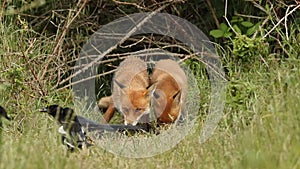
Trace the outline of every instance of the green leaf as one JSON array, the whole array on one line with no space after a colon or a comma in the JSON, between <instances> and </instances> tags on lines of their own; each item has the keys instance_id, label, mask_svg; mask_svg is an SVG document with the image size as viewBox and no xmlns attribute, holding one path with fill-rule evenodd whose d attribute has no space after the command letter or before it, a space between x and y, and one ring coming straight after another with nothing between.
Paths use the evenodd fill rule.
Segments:
<instances>
[{"instance_id":1,"label":"green leaf","mask_svg":"<svg viewBox=\"0 0 300 169\"><path fill-rule=\"evenodd\" d=\"M241 25L243 25L245 27L252 27L254 24L251 22L247 21L243 21L242 23L241 21Z\"/></svg>"},{"instance_id":2,"label":"green leaf","mask_svg":"<svg viewBox=\"0 0 300 169\"><path fill-rule=\"evenodd\" d=\"M234 23L243 21L243 18L242 18L238 16L233 16L231 21L230 22L230 23Z\"/></svg>"},{"instance_id":3,"label":"green leaf","mask_svg":"<svg viewBox=\"0 0 300 169\"><path fill-rule=\"evenodd\" d=\"M232 36L232 33L230 32L225 32L224 35L225 38L228 38Z\"/></svg>"},{"instance_id":4,"label":"green leaf","mask_svg":"<svg viewBox=\"0 0 300 169\"><path fill-rule=\"evenodd\" d=\"M222 30L216 29L215 30L211 30L210 32L211 33L209 34L215 38L219 38L223 36L224 34L224 32Z\"/></svg>"},{"instance_id":5,"label":"green leaf","mask_svg":"<svg viewBox=\"0 0 300 169\"><path fill-rule=\"evenodd\" d=\"M241 30L240 29L237 25L233 25L233 29L239 34L241 34Z\"/></svg>"},{"instance_id":6,"label":"green leaf","mask_svg":"<svg viewBox=\"0 0 300 169\"><path fill-rule=\"evenodd\" d=\"M259 28L259 24L260 26L261 22L258 22L258 23L254 25L254 26L250 28L246 31L246 35L249 36L255 33L255 30L256 32Z\"/></svg>"},{"instance_id":7,"label":"green leaf","mask_svg":"<svg viewBox=\"0 0 300 169\"><path fill-rule=\"evenodd\" d=\"M226 32L228 30L228 26L224 23L221 23L220 26L220 30L223 30L221 31Z\"/></svg>"}]
</instances>

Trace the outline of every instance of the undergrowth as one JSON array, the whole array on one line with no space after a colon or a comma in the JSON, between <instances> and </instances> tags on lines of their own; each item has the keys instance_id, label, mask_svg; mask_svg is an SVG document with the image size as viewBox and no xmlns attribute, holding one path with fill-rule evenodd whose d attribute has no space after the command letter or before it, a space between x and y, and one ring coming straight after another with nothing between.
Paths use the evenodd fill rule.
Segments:
<instances>
[{"instance_id":1,"label":"undergrowth","mask_svg":"<svg viewBox=\"0 0 300 169\"><path fill-rule=\"evenodd\" d=\"M59 83L73 73L73 68L76 57L91 33L99 28L101 18L103 25L112 20L127 13L142 11L153 11L165 3L148 4L148 2L136 3L99 2L80 6L86 1L80 1L75 5L60 3L57 7L67 7L75 10L63 10L55 9L52 14L47 12L54 1L47 1L48 6L35 7L16 13L7 9L10 3L0 6L5 7L6 15L1 10L0 17L0 105L6 108L13 121L2 119L3 125L0 141L0 168L129 168L300 168L300 101L299 20L299 9L287 17L290 22L279 21L286 16L287 9L291 10L299 6L292 1L286 4L282 1L277 1L277 6L273 1L263 2L254 1L250 3L241 1L229 8L228 21L221 19L224 10L224 6L217 6L218 2L210 1L216 8L216 13L212 13L208 24L204 32L208 35L211 28L211 40L218 42L217 49L224 68L227 81L225 105L223 115L213 136L204 143L200 144L202 126L210 107L215 105L210 105L210 87L205 66L197 60L187 59L185 63L196 78L201 97L197 123L188 135L178 144L170 150L161 154L147 158L135 159L120 157L99 146L95 146L72 153L68 152L62 144L57 131L58 125L53 119L37 111L42 107L49 104L57 104L74 107L73 94L70 88L61 89L65 84ZM182 2L171 3L164 11L191 19L193 23L200 27L205 25L200 10L203 2ZM106 87L98 86L100 93L97 98L110 94L109 89L111 74L104 79ZM221 23L218 28L213 28L216 21L211 19L214 14ZM158 41L157 46L166 43L173 44L173 40ZM106 15L97 16L93 15L97 8ZM23 1L15 4L15 8L20 8L27 2ZM142 46L148 46L153 39L149 38ZM82 29L84 21L90 25L86 30ZM246 16L238 12L249 12ZM78 10L81 15L75 17ZM134 39L130 42L136 42L140 39ZM64 41L58 41L60 36ZM65 26L69 21L70 27ZM206 10L212 12L208 6ZM36 15L27 15L31 12ZM191 12L195 11L195 17Z\"/></svg>"}]
</instances>

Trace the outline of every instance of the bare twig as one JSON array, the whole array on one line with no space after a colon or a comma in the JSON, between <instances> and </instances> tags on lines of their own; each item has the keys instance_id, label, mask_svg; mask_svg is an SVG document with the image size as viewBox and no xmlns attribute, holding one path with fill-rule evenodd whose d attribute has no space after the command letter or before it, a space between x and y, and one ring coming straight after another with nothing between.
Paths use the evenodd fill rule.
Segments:
<instances>
[{"instance_id":1,"label":"bare twig","mask_svg":"<svg viewBox=\"0 0 300 169\"><path fill-rule=\"evenodd\" d=\"M212 14L213 18L215 21L216 25L219 30L220 26L220 25L218 20L214 9L211 4L210 0L206 0L206 4L207 3Z\"/></svg>"},{"instance_id":2,"label":"bare twig","mask_svg":"<svg viewBox=\"0 0 300 169\"><path fill-rule=\"evenodd\" d=\"M147 7L150 9L156 8L158 6L164 5L170 3L174 4L175 3L184 3L188 0L168 0L164 1L157 1L153 4Z\"/></svg>"},{"instance_id":3,"label":"bare twig","mask_svg":"<svg viewBox=\"0 0 300 169\"><path fill-rule=\"evenodd\" d=\"M234 14L237 16L239 16L247 18L260 19L265 19L266 17L255 16L251 15L247 15L236 13Z\"/></svg>"},{"instance_id":4,"label":"bare twig","mask_svg":"<svg viewBox=\"0 0 300 169\"><path fill-rule=\"evenodd\" d=\"M268 11L267 11L260 5L256 2L255 1L251 1L254 5L256 7L262 11L267 14L269 14Z\"/></svg>"},{"instance_id":5,"label":"bare twig","mask_svg":"<svg viewBox=\"0 0 300 169\"><path fill-rule=\"evenodd\" d=\"M282 18L274 25L275 26L262 37L265 38L275 29L275 28L281 24L281 22L283 22L287 16L291 15L291 14L297 10L300 6L300 5L298 5L285 15L286 16Z\"/></svg>"},{"instance_id":6,"label":"bare twig","mask_svg":"<svg viewBox=\"0 0 300 169\"><path fill-rule=\"evenodd\" d=\"M89 0L82 0L82 1L78 1L77 5L75 6L79 7L78 11L75 14L70 20L66 20L66 22L64 26L63 31L57 41L52 53L52 54L56 55L55 54L59 55L58 50L58 49L61 45L64 38L71 25L81 12L85 6L88 1ZM70 11L69 16L71 12L72 13L71 9ZM82 4L80 3L82 2ZM81 4L81 7L80 5Z\"/></svg>"},{"instance_id":7,"label":"bare twig","mask_svg":"<svg viewBox=\"0 0 300 169\"><path fill-rule=\"evenodd\" d=\"M236 35L239 35L234 29L230 23L227 17L227 14L228 4L227 0L225 0L225 12L224 17L227 23L232 30Z\"/></svg>"},{"instance_id":8,"label":"bare twig","mask_svg":"<svg viewBox=\"0 0 300 169\"><path fill-rule=\"evenodd\" d=\"M122 48L131 48L131 47L136 45L144 41L145 37L142 38L136 42L125 46L121 45L119 46Z\"/></svg>"},{"instance_id":9,"label":"bare twig","mask_svg":"<svg viewBox=\"0 0 300 169\"><path fill-rule=\"evenodd\" d=\"M265 59L263 58L261 54L259 54L260 59L264 62L264 63L269 69L269 66Z\"/></svg>"},{"instance_id":10,"label":"bare twig","mask_svg":"<svg viewBox=\"0 0 300 169\"><path fill-rule=\"evenodd\" d=\"M125 5L127 5L134 6L139 9L146 10L150 10L146 8L141 6L136 3L130 2L126 2L114 0L112 1L118 4Z\"/></svg>"},{"instance_id":11,"label":"bare twig","mask_svg":"<svg viewBox=\"0 0 300 169\"><path fill-rule=\"evenodd\" d=\"M44 92L43 87L42 82L41 82L33 69L33 68L30 64L28 67L30 71L38 85L38 89L39 93L41 96L45 96L47 95L45 91ZM27 53L34 47L34 43L36 39L35 39L31 42L30 42L29 46L26 51L24 51L21 44L19 44L19 48L20 48L22 53L22 57L26 60L27 63L30 63L29 58L28 60Z\"/></svg>"},{"instance_id":12,"label":"bare twig","mask_svg":"<svg viewBox=\"0 0 300 169\"><path fill-rule=\"evenodd\" d=\"M270 16L267 16L266 18L259 27L260 32L262 32L263 26L270 20ZM257 35L258 31L257 31L253 34L252 39L255 39Z\"/></svg>"},{"instance_id":13,"label":"bare twig","mask_svg":"<svg viewBox=\"0 0 300 169\"><path fill-rule=\"evenodd\" d=\"M60 84L62 84L68 81L79 74L83 72L94 65L95 64L102 58L106 55L111 52L115 49L121 44L124 42L135 32L144 24L150 19L151 19L153 15L154 15L166 7L166 5L163 6L152 12L146 17L141 21L134 27L117 43L105 51L100 54L99 55L98 57L88 64L83 68L77 71L73 74L59 83Z\"/></svg>"},{"instance_id":14,"label":"bare twig","mask_svg":"<svg viewBox=\"0 0 300 169\"><path fill-rule=\"evenodd\" d=\"M286 50L284 46L279 39L274 37L270 35L270 37L275 39L278 43L281 48L285 54L289 56L290 55L288 51Z\"/></svg>"},{"instance_id":15,"label":"bare twig","mask_svg":"<svg viewBox=\"0 0 300 169\"><path fill-rule=\"evenodd\" d=\"M288 15L287 14L289 11L291 6L288 6L288 7L285 14L284 19L285 17L284 21L285 19L285 24L283 25L285 25L286 39L289 40L288 29L287 22L288 18L287 17Z\"/></svg>"},{"instance_id":16,"label":"bare twig","mask_svg":"<svg viewBox=\"0 0 300 169\"><path fill-rule=\"evenodd\" d=\"M98 75L91 76L87 78L76 81L62 87L56 90L58 91L62 90L77 84L90 80L96 78L110 74L115 72L116 70L117 69L113 69L113 70L105 72L101 74L96 74Z\"/></svg>"},{"instance_id":17,"label":"bare twig","mask_svg":"<svg viewBox=\"0 0 300 169\"><path fill-rule=\"evenodd\" d=\"M212 64L214 63L207 62L200 58L199 55L203 55L207 57L214 58L214 59L218 58L218 56L212 53L204 52L198 52L196 53L192 53L188 55L175 53L168 53L168 56L171 56L181 58L183 58L178 61L178 63L180 63L188 59L193 58L203 63L208 68L215 73L224 80L227 81L228 79L224 73L222 73L222 70L214 65ZM76 81L57 89L57 91L62 90L71 86L77 84L96 78L108 75L113 73L117 70L116 69L112 69L114 70L109 71L99 74L91 76L87 78ZM164 56L167 54L164 52L152 52L148 54L150 55L145 55L145 53L139 52L138 53L132 54L129 55L132 57L143 57L151 55L157 56L161 55ZM128 54L127 56L123 56L124 59L128 57ZM148 49L153 51L158 49ZM113 59L109 60L112 61L112 60Z\"/></svg>"},{"instance_id":18,"label":"bare twig","mask_svg":"<svg viewBox=\"0 0 300 169\"><path fill-rule=\"evenodd\" d=\"M61 47L63 40L65 36L71 25L81 12L84 8L88 0L79 0L77 4L77 8L80 7L76 13L71 19L66 21L64 26L63 31L57 40L53 49L52 54L53 56L58 55L59 57L60 53L59 48ZM43 78L48 70L48 67L53 59L53 57L51 57L46 64L44 68L42 75ZM79 7L80 3L83 2L81 6ZM72 12L71 9L69 14L69 16L71 12Z\"/></svg>"},{"instance_id":19,"label":"bare twig","mask_svg":"<svg viewBox=\"0 0 300 169\"><path fill-rule=\"evenodd\" d=\"M185 60L192 58L197 60L204 64L204 65L214 72L220 77L224 80L227 81L228 81L228 77L224 74L221 69L217 67L213 64L209 62L204 61L204 60L197 56L200 54L205 55L210 57L214 57L214 58L218 57L218 56L212 53L202 52L198 52L200 53L196 53L189 55L188 55L184 58L180 60L179 59L179 63L183 62Z\"/></svg>"}]
</instances>

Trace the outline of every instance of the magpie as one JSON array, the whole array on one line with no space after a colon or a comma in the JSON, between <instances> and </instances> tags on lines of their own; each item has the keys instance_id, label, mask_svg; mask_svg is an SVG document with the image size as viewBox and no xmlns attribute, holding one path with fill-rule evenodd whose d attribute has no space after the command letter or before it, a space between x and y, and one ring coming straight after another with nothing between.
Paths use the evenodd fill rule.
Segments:
<instances>
[{"instance_id":1,"label":"magpie","mask_svg":"<svg viewBox=\"0 0 300 169\"><path fill-rule=\"evenodd\" d=\"M0 128L2 128L2 122L1 117L3 117L7 119L7 120L11 120L11 119L8 115L6 110L1 106L0 107Z\"/></svg>"},{"instance_id":2,"label":"magpie","mask_svg":"<svg viewBox=\"0 0 300 169\"><path fill-rule=\"evenodd\" d=\"M96 122L81 116L75 114L74 110L68 107L64 108L58 105L51 105L47 107L40 110L40 112L45 112L52 116L52 117L56 118L61 126L59 127L58 131L62 136L62 140L63 144L66 144L68 148L72 151L77 148L81 148L84 146L88 147L93 145L91 139L87 138L86 132L94 132L97 139L101 139L103 133L106 132L123 132L121 133L127 132L133 134L139 132L148 132L152 130L152 126L147 124L139 124L135 126L130 125L118 124L100 124Z\"/></svg>"},{"instance_id":3,"label":"magpie","mask_svg":"<svg viewBox=\"0 0 300 169\"><path fill-rule=\"evenodd\" d=\"M93 145L87 141L86 133L83 127L80 123L78 119L78 117L75 113L74 110L68 107L64 108L58 105L51 105L49 106L44 108L39 111L42 112L46 112L57 120L61 126L59 127L58 131L62 136L62 140L63 144L67 145L68 149L72 151L73 151L77 148L81 149L85 146L87 147Z\"/></svg>"}]
</instances>

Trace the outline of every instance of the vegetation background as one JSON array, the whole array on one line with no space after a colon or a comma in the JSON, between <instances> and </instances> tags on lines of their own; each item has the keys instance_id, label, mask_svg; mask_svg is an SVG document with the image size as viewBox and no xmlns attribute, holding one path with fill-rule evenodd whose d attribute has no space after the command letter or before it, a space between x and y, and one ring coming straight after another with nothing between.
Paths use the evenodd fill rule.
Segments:
<instances>
[{"instance_id":1,"label":"vegetation background","mask_svg":"<svg viewBox=\"0 0 300 169\"><path fill-rule=\"evenodd\" d=\"M47 0L1 0L0 8L0 104L6 108L14 120L9 122L3 119L4 126L1 130L0 151L0 168L6 169L15 168L128 168L288 168L295 169L300 168L300 74L300 3L296 0L234 0L230 1L218 0L184 0L146 1L128 0L124 1L114 0L67 0L63 1ZM209 84L203 64L192 58L185 61L197 78L201 95L199 117L199 122L189 135L172 150L150 158L133 159L116 156L99 147L95 147L69 154L61 144L54 120L43 114L38 113L38 109L48 104L56 103L65 106L73 106L71 89L67 85L71 83L62 81L71 75L78 55L82 47L92 34L104 25L122 16L139 12L150 12L159 9L164 12L184 18L200 28L215 44L225 69L227 81L226 100L224 114L214 135L205 143L200 144L201 125L209 107ZM146 40L134 49L118 49L107 57L107 62L99 72L99 74L113 70L118 63L111 60L119 56L115 54L151 47L157 47L167 44L175 44L174 40L155 36L151 37L143 36ZM99 98L110 94L109 85L112 73L99 78ZM138 41L143 37L133 37L125 43L130 44ZM174 46L170 51L187 54L184 50Z\"/></svg>"}]
</instances>

